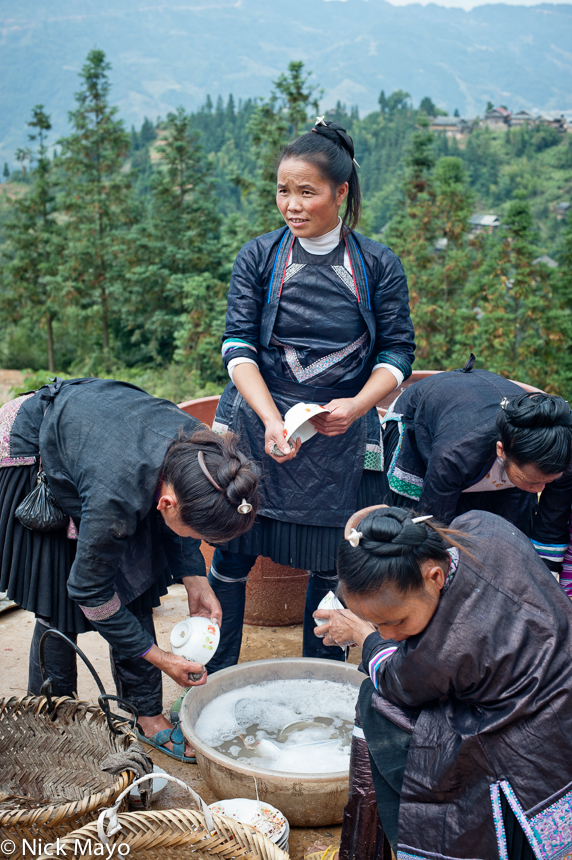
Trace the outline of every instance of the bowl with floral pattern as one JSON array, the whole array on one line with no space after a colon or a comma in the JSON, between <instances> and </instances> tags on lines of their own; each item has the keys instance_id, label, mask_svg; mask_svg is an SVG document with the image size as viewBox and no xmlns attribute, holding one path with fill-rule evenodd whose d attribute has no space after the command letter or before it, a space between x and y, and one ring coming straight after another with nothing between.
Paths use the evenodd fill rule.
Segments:
<instances>
[{"instance_id":1,"label":"bowl with floral pattern","mask_svg":"<svg viewBox=\"0 0 572 860\"><path fill-rule=\"evenodd\" d=\"M218 647L220 639L220 630L216 620L195 616L184 619L176 624L171 631L170 642L172 652L183 657L188 661L198 663L205 666L214 655Z\"/></svg>"}]
</instances>

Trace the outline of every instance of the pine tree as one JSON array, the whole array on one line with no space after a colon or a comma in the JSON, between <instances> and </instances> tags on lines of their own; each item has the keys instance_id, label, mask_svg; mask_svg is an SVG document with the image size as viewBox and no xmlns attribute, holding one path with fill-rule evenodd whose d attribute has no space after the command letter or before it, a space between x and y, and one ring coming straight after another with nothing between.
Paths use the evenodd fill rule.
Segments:
<instances>
[{"instance_id":1,"label":"pine tree","mask_svg":"<svg viewBox=\"0 0 572 860\"><path fill-rule=\"evenodd\" d=\"M60 273L60 278L70 300L81 305L90 314L98 305L102 348L105 362L109 360L111 323L122 293L123 255L122 249L126 229L132 220L130 178L121 171L129 150L130 139L121 120L117 119L117 108L110 106L108 99L110 88L108 73L111 68L102 50L92 49L79 76L84 86L76 95L77 108L68 114L73 132L59 141L61 152L57 162L64 175L62 205L66 214L66 252Z\"/></svg>"},{"instance_id":2,"label":"pine tree","mask_svg":"<svg viewBox=\"0 0 572 860\"><path fill-rule=\"evenodd\" d=\"M148 216L132 230L128 262L130 270L128 275L129 287L124 305L124 327L130 332L131 344L139 360L167 361L171 359L176 345L184 349L181 338L175 341L185 313L185 303L191 301L195 292L201 292L201 273L209 272L215 281L220 268L220 253L217 242L220 224L216 209L216 199L212 191L211 170L197 136L192 130L192 118L181 108L169 115L163 126L164 135L160 161L156 165L152 181L152 199ZM199 316L207 311L204 305L195 309ZM188 332L199 325L194 317Z\"/></svg>"},{"instance_id":3,"label":"pine tree","mask_svg":"<svg viewBox=\"0 0 572 860\"><path fill-rule=\"evenodd\" d=\"M558 389L558 379L561 375L561 359L569 323L569 311L561 305L552 287L550 272L541 265L534 265L535 254L533 221L528 201L522 192L510 204L500 235L487 237L483 266L479 268L467 289L467 306L473 311L474 319L471 347L481 366L505 376L552 390Z\"/></svg>"},{"instance_id":4,"label":"pine tree","mask_svg":"<svg viewBox=\"0 0 572 860\"><path fill-rule=\"evenodd\" d=\"M437 369L450 369L455 363L455 337L458 323L457 315L465 286L479 249L470 240L468 227L472 198L461 159L448 156L441 158L434 167L433 136L427 129L427 121L419 117L420 128L413 136L407 160L407 170L403 188L404 204L384 235L384 239L401 258L408 278L413 318L418 346L417 357L422 366Z\"/></svg>"},{"instance_id":5,"label":"pine tree","mask_svg":"<svg viewBox=\"0 0 572 860\"><path fill-rule=\"evenodd\" d=\"M5 182L10 176L10 172L8 164L5 161L3 169L3 175Z\"/></svg>"},{"instance_id":6,"label":"pine tree","mask_svg":"<svg viewBox=\"0 0 572 860\"><path fill-rule=\"evenodd\" d=\"M281 74L273 83L274 87L268 100L258 105L247 129L250 135L254 159L258 167L256 176L248 180L240 180L243 191L251 195L255 234L268 232L281 226L283 221L276 208L276 161L282 147L292 138L300 133L308 120L308 108L318 111L318 99L322 91L308 85L312 73L304 74L304 64L300 61L291 61L288 67L288 74Z\"/></svg>"},{"instance_id":7,"label":"pine tree","mask_svg":"<svg viewBox=\"0 0 572 860\"><path fill-rule=\"evenodd\" d=\"M47 337L47 363L50 371L56 371L53 324L60 305L55 287L55 281L61 249L61 231L55 218L55 184L52 165L46 144L47 134L51 128L50 117L46 114L42 104L33 108L28 127L33 130L27 135L31 144L35 144L35 148L27 147L18 151L17 157L26 173L26 167L32 183L29 193L13 200L11 217L5 225L8 242L4 250L6 259L4 289L2 295L2 310L5 318L15 322L23 320L34 325L45 326Z\"/></svg>"}]
</instances>

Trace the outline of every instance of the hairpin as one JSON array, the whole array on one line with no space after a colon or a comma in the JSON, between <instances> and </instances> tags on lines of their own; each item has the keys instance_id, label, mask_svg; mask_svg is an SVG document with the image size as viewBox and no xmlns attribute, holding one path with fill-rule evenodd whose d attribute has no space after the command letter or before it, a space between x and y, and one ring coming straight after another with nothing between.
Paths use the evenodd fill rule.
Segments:
<instances>
[{"instance_id":1,"label":"hairpin","mask_svg":"<svg viewBox=\"0 0 572 860\"><path fill-rule=\"evenodd\" d=\"M328 127L326 122L325 121L325 116L318 116L316 119L315 126L323 126ZM352 161L357 167L361 169L359 164L356 159L352 157Z\"/></svg>"},{"instance_id":2,"label":"hairpin","mask_svg":"<svg viewBox=\"0 0 572 860\"><path fill-rule=\"evenodd\" d=\"M510 402L508 398L509 397L504 397L501 401L500 405L502 409L506 409Z\"/></svg>"},{"instance_id":3,"label":"hairpin","mask_svg":"<svg viewBox=\"0 0 572 860\"><path fill-rule=\"evenodd\" d=\"M247 514L251 512L253 508L251 504L246 501L247 500L243 498L241 503L237 508L237 509L240 514Z\"/></svg>"},{"instance_id":4,"label":"hairpin","mask_svg":"<svg viewBox=\"0 0 572 860\"><path fill-rule=\"evenodd\" d=\"M215 489L222 493L226 492L219 486L210 473L206 465L203 452L199 450L197 457L199 466L201 470L207 479Z\"/></svg>"},{"instance_id":5,"label":"hairpin","mask_svg":"<svg viewBox=\"0 0 572 860\"><path fill-rule=\"evenodd\" d=\"M359 532L354 528L351 528L349 535L347 539L353 548L359 545L360 541L363 536L363 533Z\"/></svg>"},{"instance_id":6,"label":"hairpin","mask_svg":"<svg viewBox=\"0 0 572 860\"><path fill-rule=\"evenodd\" d=\"M412 523L417 524L424 522L432 518L433 515L425 515L417 517L416 517L412 519Z\"/></svg>"}]
</instances>

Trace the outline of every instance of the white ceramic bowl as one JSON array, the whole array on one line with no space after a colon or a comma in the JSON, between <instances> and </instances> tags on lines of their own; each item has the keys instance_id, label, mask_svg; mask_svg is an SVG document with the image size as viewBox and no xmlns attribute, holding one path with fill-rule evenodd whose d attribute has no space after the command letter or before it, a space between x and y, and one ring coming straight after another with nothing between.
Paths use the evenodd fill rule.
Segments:
<instances>
[{"instance_id":1,"label":"white ceramic bowl","mask_svg":"<svg viewBox=\"0 0 572 860\"><path fill-rule=\"evenodd\" d=\"M319 414L330 411L326 407L316 404L297 403L286 412L284 419L284 426L286 433L286 440L291 439L295 442L299 437L303 443L314 436L317 432L316 428L310 423L310 419Z\"/></svg>"},{"instance_id":2,"label":"white ceramic bowl","mask_svg":"<svg viewBox=\"0 0 572 860\"><path fill-rule=\"evenodd\" d=\"M215 620L196 616L187 618L177 623L171 631L170 640L172 652L192 662L206 665L216 652L220 639L220 630Z\"/></svg>"},{"instance_id":3,"label":"white ceramic bowl","mask_svg":"<svg viewBox=\"0 0 572 860\"><path fill-rule=\"evenodd\" d=\"M153 773L157 775L152 778L152 800L155 800L156 798L163 790L169 781L161 777L161 774L167 773L163 769L156 765L153 765ZM147 788L144 782L140 786L138 785L133 787L129 795L129 801L132 806L138 808L142 806L140 794L140 787Z\"/></svg>"},{"instance_id":4,"label":"white ceramic bowl","mask_svg":"<svg viewBox=\"0 0 572 860\"><path fill-rule=\"evenodd\" d=\"M338 599L332 591L329 591L319 604L317 608L321 610L338 610L344 608L343 604ZM328 619L322 618L314 618L315 624L319 626L323 624L328 623Z\"/></svg>"},{"instance_id":5,"label":"white ceramic bowl","mask_svg":"<svg viewBox=\"0 0 572 860\"><path fill-rule=\"evenodd\" d=\"M268 803L246 798L235 798L220 801L210 804L209 808L214 812L227 817L233 818L243 824L250 825L264 834L273 842L279 845L289 838L289 825L285 816L275 807Z\"/></svg>"}]
</instances>

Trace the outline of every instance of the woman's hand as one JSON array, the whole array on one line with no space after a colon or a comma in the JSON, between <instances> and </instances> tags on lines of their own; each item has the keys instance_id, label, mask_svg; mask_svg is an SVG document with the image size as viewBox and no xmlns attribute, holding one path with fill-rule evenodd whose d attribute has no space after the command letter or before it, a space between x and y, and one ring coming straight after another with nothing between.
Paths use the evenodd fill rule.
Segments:
<instances>
[{"instance_id":1,"label":"woman's hand","mask_svg":"<svg viewBox=\"0 0 572 860\"><path fill-rule=\"evenodd\" d=\"M295 458L301 446L301 441L298 437L293 448L291 448L289 443L284 436L285 430L283 420L274 418L266 422L265 427L265 452L277 462L282 463ZM271 454L272 447L275 443L284 454L282 457Z\"/></svg>"},{"instance_id":2,"label":"woman's hand","mask_svg":"<svg viewBox=\"0 0 572 860\"><path fill-rule=\"evenodd\" d=\"M207 576L190 576L181 578L187 592L188 598L189 616L198 616L215 619L220 627L222 620L222 609L220 603L208 581Z\"/></svg>"},{"instance_id":3,"label":"woman's hand","mask_svg":"<svg viewBox=\"0 0 572 860\"><path fill-rule=\"evenodd\" d=\"M188 661L180 656L164 651L154 644L148 653L144 655L144 659L151 663L174 680L180 686L186 688L193 686L200 686L205 684L207 680L207 676L205 668L200 664ZM196 674L201 673L201 678L197 681L193 681L188 678L191 673Z\"/></svg>"},{"instance_id":4,"label":"woman's hand","mask_svg":"<svg viewBox=\"0 0 572 860\"><path fill-rule=\"evenodd\" d=\"M341 435L345 433L354 421L361 417L364 413L356 398L344 398L330 401L326 406L329 411L320 414L310 419L311 422L319 433L326 436L332 436Z\"/></svg>"},{"instance_id":5,"label":"woman's hand","mask_svg":"<svg viewBox=\"0 0 572 860\"><path fill-rule=\"evenodd\" d=\"M313 614L313 618L328 618L329 622L316 627L314 633L318 638L322 638L325 645L329 646L334 645L345 646L356 644L362 647L364 642L368 635L376 630L374 625L361 619L346 608L336 610L318 610Z\"/></svg>"}]
</instances>

